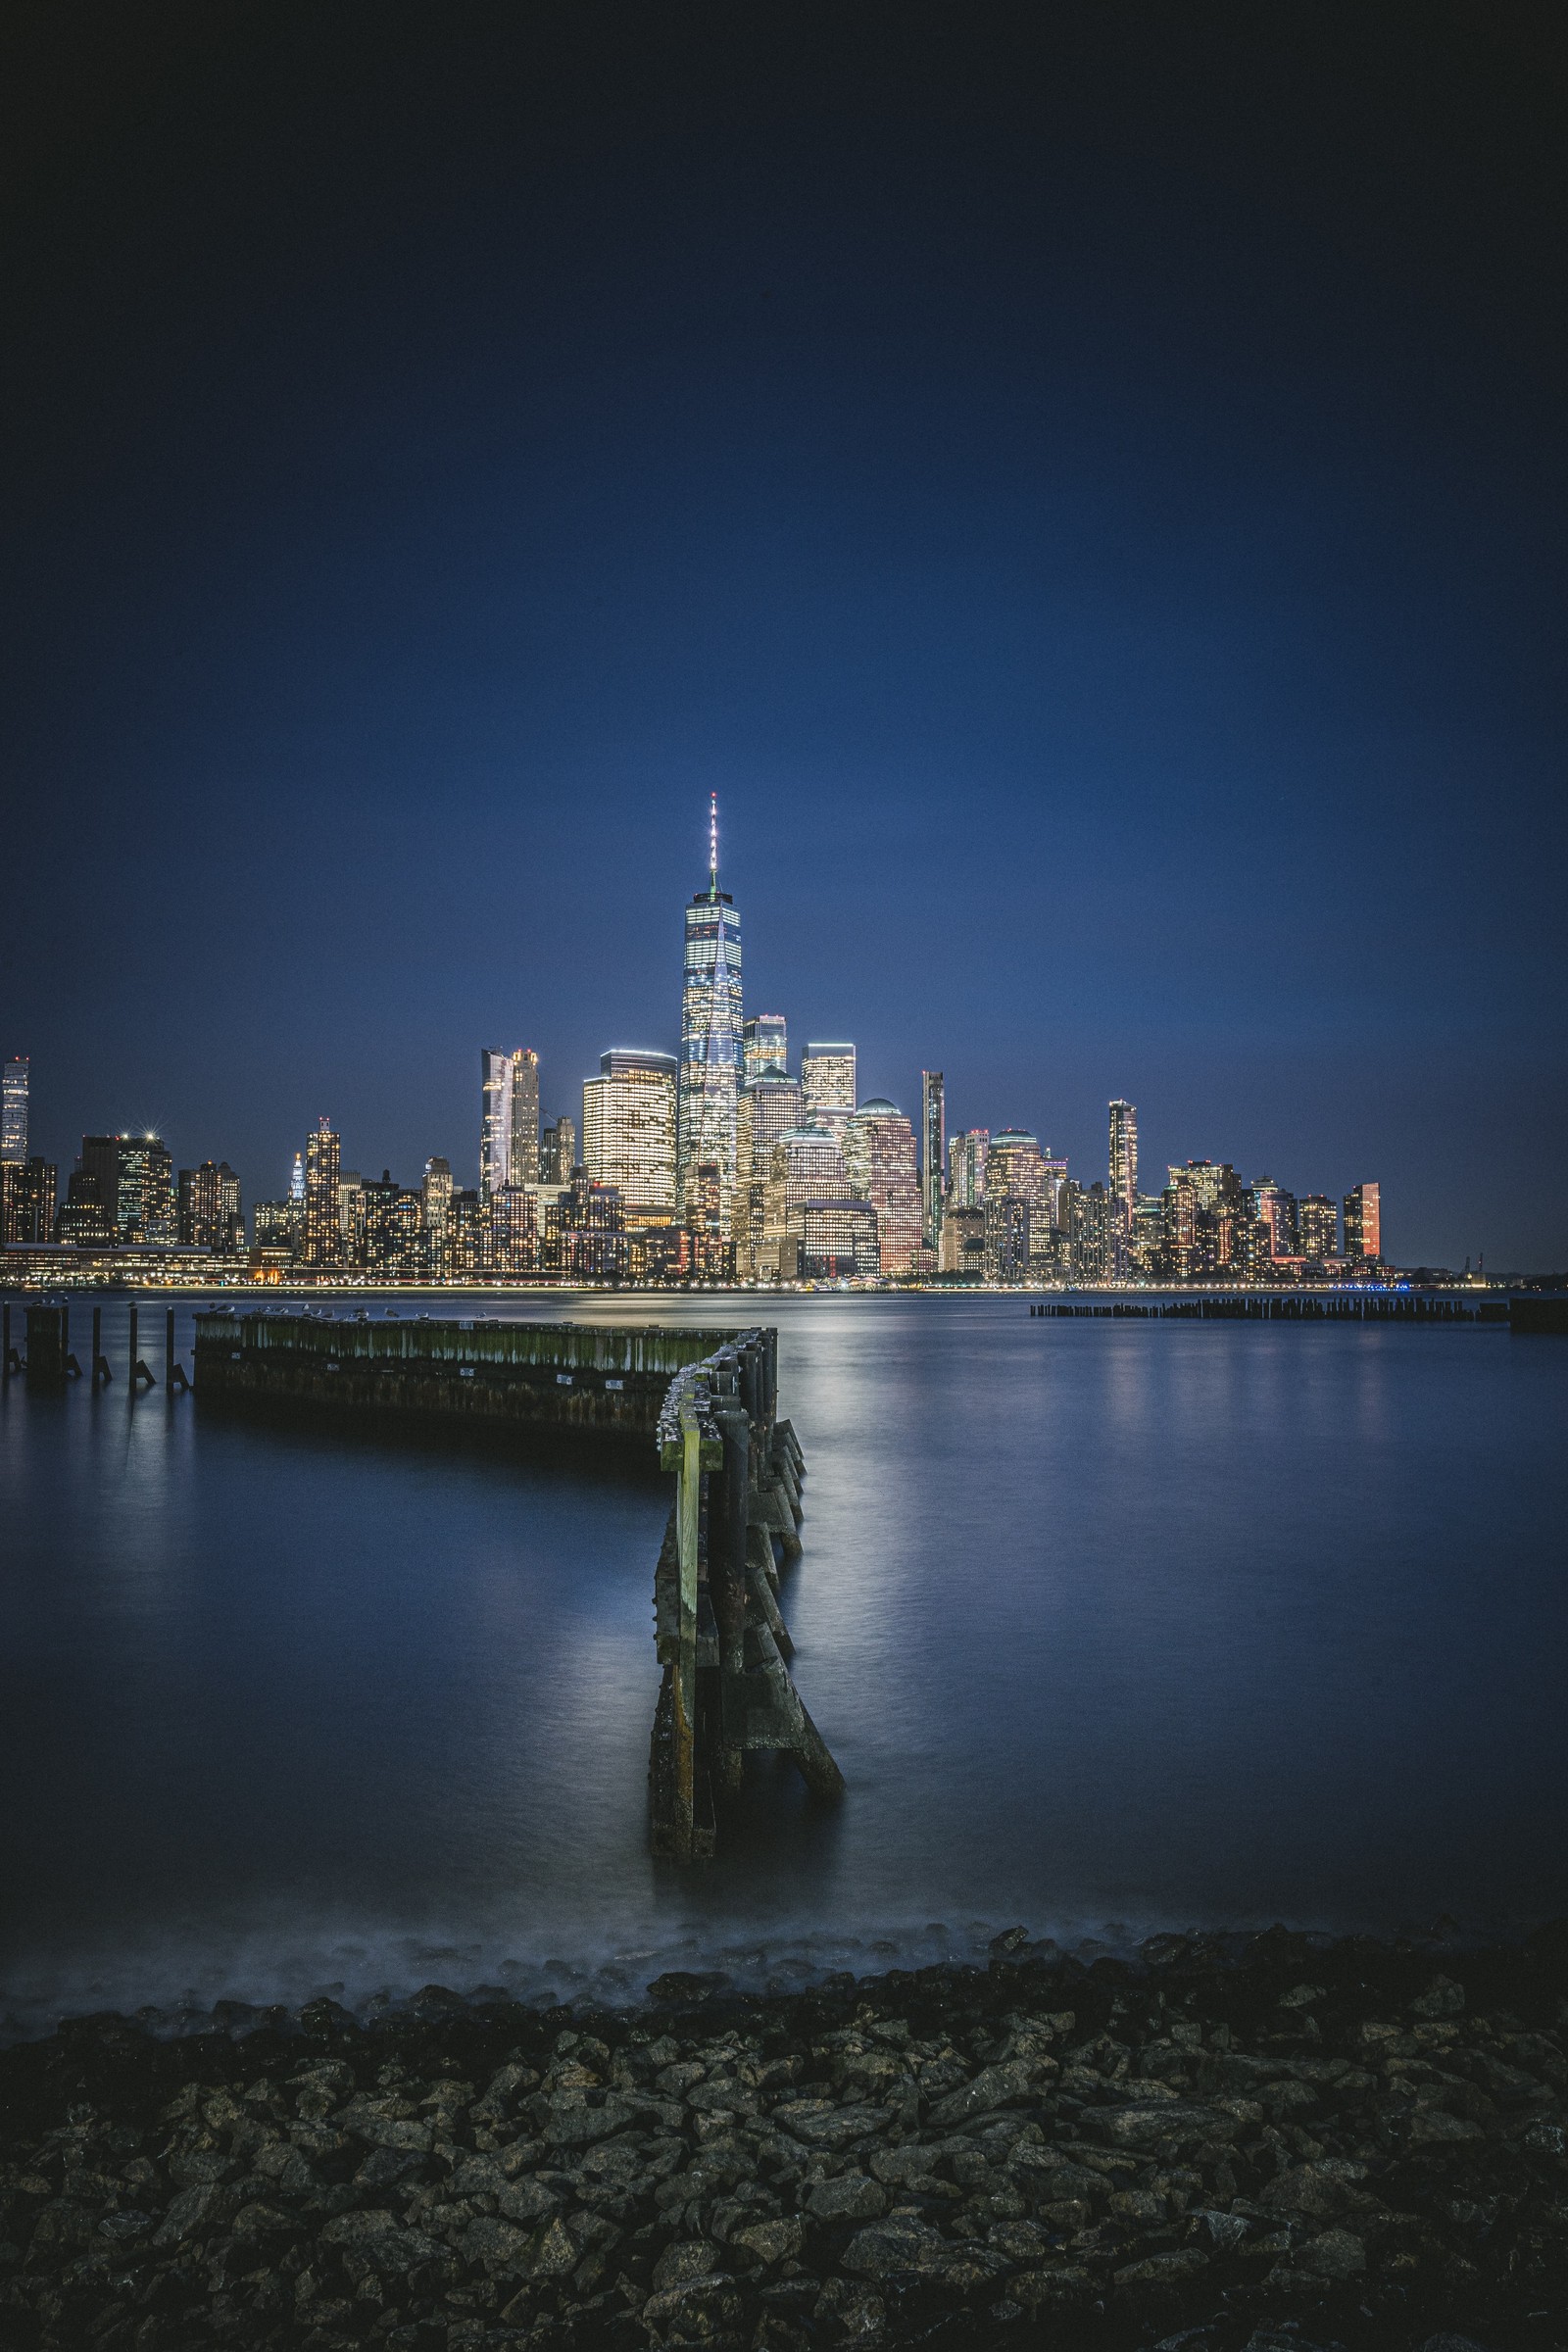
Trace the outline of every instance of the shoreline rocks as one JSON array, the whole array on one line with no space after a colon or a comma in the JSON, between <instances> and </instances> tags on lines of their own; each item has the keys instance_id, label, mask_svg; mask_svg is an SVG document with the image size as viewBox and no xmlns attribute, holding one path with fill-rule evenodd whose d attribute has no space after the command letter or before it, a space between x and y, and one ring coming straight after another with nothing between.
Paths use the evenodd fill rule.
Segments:
<instances>
[{"instance_id":1,"label":"shoreline rocks","mask_svg":"<svg viewBox=\"0 0 1568 2352\"><path fill-rule=\"evenodd\" d=\"M1514 1945L1444 1952L1272 1933L1246 1941L1157 1937L1135 1964L1042 1953L1018 1931L996 1940L989 1970L945 1967L851 1980L778 1997L739 1995L711 1977L665 1982L634 2011L541 2010L434 1988L366 2024L326 2000L292 2016L229 2011L208 2032L161 2041L122 2017L84 2018L0 2055L0 2343L49 2352L202 2352L220 2344L442 2352L734 2344L751 2352L986 2343L1182 2352L1546 2352L1568 2344L1568 1927L1558 1923Z\"/></svg>"}]
</instances>

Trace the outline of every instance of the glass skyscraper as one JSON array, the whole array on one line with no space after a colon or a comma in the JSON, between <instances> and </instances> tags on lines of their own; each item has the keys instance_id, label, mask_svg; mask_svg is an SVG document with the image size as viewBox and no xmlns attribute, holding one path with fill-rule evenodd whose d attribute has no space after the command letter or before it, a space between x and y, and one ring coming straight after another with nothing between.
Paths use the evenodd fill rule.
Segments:
<instances>
[{"instance_id":1,"label":"glass skyscraper","mask_svg":"<svg viewBox=\"0 0 1568 2352\"><path fill-rule=\"evenodd\" d=\"M486 1049L481 1052L481 1100L480 1192L485 1200L508 1188L537 1181L539 1135L539 1063L537 1054L527 1048L509 1052Z\"/></svg>"},{"instance_id":2,"label":"glass skyscraper","mask_svg":"<svg viewBox=\"0 0 1568 2352\"><path fill-rule=\"evenodd\" d=\"M696 895L684 912L684 958L678 1113L679 1208L683 1218L696 1196L698 1167L709 1165L718 1169L721 1226L730 1233L736 1169L737 1111L742 1068L742 987L740 918L730 897L718 889L716 795L710 805L709 889Z\"/></svg>"},{"instance_id":3,"label":"glass skyscraper","mask_svg":"<svg viewBox=\"0 0 1568 2352\"><path fill-rule=\"evenodd\" d=\"M668 1222L674 1215L676 1180L676 1056L660 1051L613 1049L602 1054L601 1075L583 1082L583 1167L589 1180L617 1188L627 1216L636 1221Z\"/></svg>"},{"instance_id":4,"label":"glass skyscraper","mask_svg":"<svg viewBox=\"0 0 1568 2352\"><path fill-rule=\"evenodd\" d=\"M28 1158L28 1094L29 1064L27 1056L7 1057L0 1072L0 1162L22 1164Z\"/></svg>"}]
</instances>

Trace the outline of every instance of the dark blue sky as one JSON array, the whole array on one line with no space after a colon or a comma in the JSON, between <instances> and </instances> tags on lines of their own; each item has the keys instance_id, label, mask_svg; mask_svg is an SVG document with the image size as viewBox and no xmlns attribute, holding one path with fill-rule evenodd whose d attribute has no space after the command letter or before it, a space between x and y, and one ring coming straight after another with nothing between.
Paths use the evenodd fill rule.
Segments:
<instances>
[{"instance_id":1,"label":"dark blue sky","mask_svg":"<svg viewBox=\"0 0 1568 2352\"><path fill-rule=\"evenodd\" d=\"M606 1044L675 1042L681 902L701 879L706 793L721 793L726 879L744 912L748 1005L860 1044L863 1086L914 1107L922 1062L946 1068L953 1124L1030 1125L1087 1175L1102 1172L1105 1098L1138 1102L1149 1184L1166 1160L1209 1154L1309 1191L1382 1179L1387 1246L1403 1260L1568 1263L1564 1094L1564 487L1563 52L1545 10L586 7L448 11L259 8L58 12L10 59L6 202L6 921L0 1045L34 1056L37 1143L67 1163L83 1127L161 1123L179 1160L227 1155L252 1196L273 1193L318 1111L334 1114L349 1164L414 1175L434 1150L473 1176L479 1045L536 1045L549 1109L569 1108Z\"/></svg>"}]
</instances>

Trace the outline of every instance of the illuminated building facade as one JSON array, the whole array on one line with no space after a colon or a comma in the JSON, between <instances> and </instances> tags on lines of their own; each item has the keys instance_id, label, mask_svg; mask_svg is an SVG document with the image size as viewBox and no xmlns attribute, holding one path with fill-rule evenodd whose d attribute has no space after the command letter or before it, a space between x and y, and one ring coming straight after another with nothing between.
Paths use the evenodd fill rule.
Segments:
<instances>
[{"instance_id":1,"label":"illuminated building facade","mask_svg":"<svg viewBox=\"0 0 1568 2352\"><path fill-rule=\"evenodd\" d=\"M1324 1196L1305 1196L1298 1202L1298 1225L1299 1246L1302 1256L1309 1262L1323 1263L1338 1256L1338 1225L1336 1208L1332 1200Z\"/></svg>"},{"instance_id":2,"label":"illuminated building facade","mask_svg":"<svg viewBox=\"0 0 1568 2352\"><path fill-rule=\"evenodd\" d=\"M1013 1284L1026 1281L1030 1273L1033 1207L1029 1198L1000 1191L995 1185L989 1188L983 1211L984 1250L982 1259L987 1280Z\"/></svg>"},{"instance_id":3,"label":"illuminated building facade","mask_svg":"<svg viewBox=\"0 0 1568 2352\"><path fill-rule=\"evenodd\" d=\"M935 1259L939 1245L944 1203L944 1188L946 1161L945 1090L944 1074L939 1071L921 1071L921 1127L922 1149L921 1181L923 1241Z\"/></svg>"},{"instance_id":4,"label":"illuminated building facade","mask_svg":"<svg viewBox=\"0 0 1568 2352\"><path fill-rule=\"evenodd\" d=\"M317 1131L306 1140L304 1220L302 1254L305 1264L325 1267L341 1263L344 1256L338 1193L340 1170L340 1138L331 1128L326 1114L321 1115Z\"/></svg>"},{"instance_id":5,"label":"illuminated building facade","mask_svg":"<svg viewBox=\"0 0 1568 2352\"><path fill-rule=\"evenodd\" d=\"M445 1157L437 1155L427 1159L421 1186L421 1213L425 1233L429 1272L434 1279L447 1280L452 1270L451 1205L454 1187L451 1165Z\"/></svg>"},{"instance_id":6,"label":"illuminated building facade","mask_svg":"<svg viewBox=\"0 0 1568 2352\"><path fill-rule=\"evenodd\" d=\"M806 1122L836 1129L856 1109L858 1097L857 1048L852 1044L843 1042L808 1043L803 1055L801 1073Z\"/></svg>"},{"instance_id":7,"label":"illuminated building facade","mask_svg":"<svg viewBox=\"0 0 1568 2352\"><path fill-rule=\"evenodd\" d=\"M743 1083L751 1083L764 1070L787 1072L788 1056L787 1024L784 1015L760 1014L743 1021Z\"/></svg>"},{"instance_id":8,"label":"illuminated building facade","mask_svg":"<svg viewBox=\"0 0 1568 2352\"><path fill-rule=\"evenodd\" d=\"M562 1189L570 1184L577 1165L577 1143L575 1122L564 1113L543 1129L539 1148L538 1176L541 1186L553 1189Z\"/></svg>"},{"instance_id":9,"label":"illuminated building facade","mask_svg":"<svg viewBox=\"0 0 1568 2352\"><path fill-rule=\"evenodd\" d=\"M944 1216L938 1261L939 1271L945 1275L956 1275L972 1280L982 1280L985 1267L985 1211L983 1205L956 1206L950 1199Z\"/></svg>"},{"instance_id":10,"label":"illuminated building facade","mask_svg":"<svg viewBox=\"0 0 1568 2352\"><path fill-rule=\"evenodd\" d=\"M1257 1272L1267 1274L1278 1262L1295 1259L1299 1255L1298 1203L1295 1197L1267 1177L1262 1177L1243 1195L1248 1217L1250 1249L1232 1254Z\"/></svg>"},{"instance_id":11,"label":"illuminated building facade","mask_svg":"<svg viewBox=\"0 0 1568 2352\"><path fill-rule=\"evenodd\" d=\"M773 1145L764 1186L764 1220L762 1241L758 1255L757 1273L765 1278L791 1278L798 1269L800 1225L791 1214L812 1200L839 1200L853 1196L838 1139L823 1129L808 1126L783 1134Z\"/></svg>"},{"instance_id":12,"label":"illuminated building facade","mask_svg":"<svg viewBox=\"0 0 1568 2352\"><path fill-rule=\"evenodd\" d=\"M729 1235L736 1168L737 1116L742 1067L742 981L740 918L729 895L718 890L716 796L710 807L709 888L696 895L685 910L678 1116L677 1194L681 1218L690 1226L690 1196L695 1196L699 1166L718 1169L721 1226Z\"/></svg>"},{"instance_id":13,"label":"illuminated building facade","mask_svg":"<svg viewBox=\"0 0 1568 2352\"><path fill-rule=\"evenodd\" d=\"M950 1150L949 1200L953 1208L975 1209L983 1206L986 1190L986 1171L990 1143L990 1131L979 1128L962 1132L954 1138Z\"/></svg>"},{"instance_id":14,"label":"illuminated building facade","mask_svg":"<svg viewBox=\"0 0 1568 2352\"><path fill-rule=\"evenodd\" d=\"M1231 1164L1193 1159L1184 1166L1170 1165L1165 1196L1165 1235L1160 1272L1170 1279L1184 1280L1221 1275L1236 1277L1246 1272L1246 1205L1240 1180Z\"/></svg>"},{"instance_id":15,"label":"illuminated building facade","mask_svg":"<svg viewBox=\"0 0 1568 2352\"><path fill-rule=\"evenodd\" d=\"M1346 1194L1342 1201L1344 1255L1348 1262L1369 1262L1381 1259L1381 1229L1380 1185L1375 1182L1364 1182Z\"/></svg>"},{"instance_id":16,"label":"illuminated building facade","mask_svg":"<svg viewBox=\"0 0 1568 2352\"><path fill-rule=\"evenodd\" d=\"M1079 1281L1102 1281L1112 1278L1114 1267L1112 1245L1113 1213L1119 1216L1121 1203L1113 1201L1107 1187L1097 1181L1086 1187L1074 1184L1066 1188L1070 1221L1071 1270Z\"/></svg>"},{"instance_id":17,"label":"illuminated building facade","mask_svg":"<svg viewBox=\"0 0 1568 2352\"><path fill-rule=\"evenodd\" d=\"M192 1169L180 1169L177 1176L176 1235L181 1246L203 1249L218 1253L232 1253L245 1248L245 1228L238 1175L226 1162L215 1163L209 1160Z\"/></svg>"},{"instance_id":18,"label":"illuminated building facade","mask_svg":"<svg viewBox=\"0 0 1568 2352\"><path fill-rule=\"evenodd\" d=\"M539 1131L539 1063L537 1054L528 1048L506 1052L486 1048L481 1054L480 1193L487 1198L504 1187L535 1181Z\"/></svg>"},{"instance_id":19,"label":"illuminated building facade","mask_svg":"<svg viewBox=\"0 0 1568 2352\"><path fill-rule=\"evenodd\" d=\"M623 1204L617 1187L597 1183L579 1170L556 1200L547 1203L545 1214L545 1262L567 1279L582 1281L624 1281L628 1262Z\"/></svg>"},{"instance_id":20,"label":"illuminated building facade","mask_svg":"<svg viewBox=\"0 0 1568 2352\"><path fill-rule=\"evenodd\" d=\"M296 1223L291 1202L287 1200L259 1200L254 1203L252 1214L252 1237L254 1246L258 1250L285 1251L291 1256L297 1252Z\"/></svg>"},{"instance_id":21,"label":"illuminated building facade","mask_svg":"<svg viewBox=\"0 0 1568 2352\"><path fill-rule=\"evenodd\" d=\"M803 1125L802 1090L800 1080L790 1078L783 1069L768 1065L747 1080L741 1091L737 1121L737 1171L732 1224L737 1277L745 1281L755 1278L765 1228L765 1185L773 1145L783 1135Z\"/></svg>"},{"instance_id":22,"label":"illuminated building facade","mask_svg":"<svg viewBox=\"0 0 1568 2352\"><path fill-rule=\"evenodd\" d=\"M91 1179L114 1244L173 1244L176 1233L173 1168L169 1151L156 1135L83 1136L78 1170ZM84 1201L93 1199L92 1188L83 1187L77 1198Z\"/></svg>"},{"instance_id":23,"label":"illuminated building facade","mask_svg":"<svg viewBox=\"0 0 1568 2352\"><path fill-rule=\"evenodd\" d=\"M24 1055L13 1055L0 1064L0 1164L23 1165L28 1158L29 1108L29 1059Z\"/></svg>"},{"instance_id":24,"label":"illuminated building facade","mask_svg":"<svg viewBox=\"0 0 1568 2352\"><path fill-rule=\"evenodd\" d=\"M820 1281L875 1277L882 1269L878 1215L870 1200L855 1199L808 1201L792 1214L799 1220L798 1273L801 1279Z\"/></svg>"},{"instance_id":25,"label":"illuminated building facade","mask_svg":"<svg viewBox=\"0 0 1568 2352\"><path fill-rule=\"evenodd\" d=\"M385 1169L381 1179L367 1181L363 1187L364 1204L363 1263L367 1272L383 1280L419 1280L427 1273L427 1262L421 1194L400 1185Z\"/></svg>"},{"instance_id":26,"label":"illuminated building facade","mask_svg":"<svg viewBox=\"0 0 1568 2352\"><path fill-rule=\"evenodd\" d=\"M1114 1278L1127 1272L1133 1259L1138 1197L1138 1136L1136 1106L1127 1102L1116 1099L1108 1103L1108 1193L1111 1203L1109 1274Z\"/></svg>"},{"instance_id":27,"label":"illuminated building facade","mask_svg":"<svg viewBox=\"0 0 1568 2352\"><path fill-rule=\"evenodd\" d=\"M539 1263L539 1233L538 1224L540 1194L536 1187L506 1187L488 1202L487 1269L501 1274L521 1275L535 1271Z\"/></svg>"},{"instance_id":28,"label":"illuminated building facade","mask_svg":"<svg viewBox=\"0 0 1568 2352\"><path fill-rule=\"evenodd\" d=\"M633 1223L671 1222L676 1204L677 1081L680 1064L672 1054L614 1048L601 1055L601 1074L583 1083L582 1166L589 1180L617 1188L627 1219Z\"/></svg>"},{"instance_id":29,"label":"illuminated building facade","mask_svg":"<svg viewBox=\"0 0 1568 2352\"><path fill-rule=\"evenodd\" d=\"M916 1143L911 1123L892 1102L877 1097L858 1106L844 1123L842 1148L850 1195L869 1200L877 1215L881 1273L904 1278L919 1270L922 1234L922 1200L916 1161Z\"/></svg>"},{"instance_id":30,"label":"illuminated building facade","mask_svg":"<svg viewBox=\"0 0 1568 2352\"><path fill-rule=\"evenodd\" d=\"M0 1160L0 1242L9 1247L49 1244L55 1237L58 1168L37 1155L20 1161Z\"/></svg>"}]
</instances>

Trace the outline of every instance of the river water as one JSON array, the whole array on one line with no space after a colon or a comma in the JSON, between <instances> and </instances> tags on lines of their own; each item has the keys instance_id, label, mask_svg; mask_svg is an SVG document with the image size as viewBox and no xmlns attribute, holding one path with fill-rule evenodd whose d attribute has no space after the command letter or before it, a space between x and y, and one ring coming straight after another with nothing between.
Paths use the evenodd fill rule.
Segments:
<instances>
[{"instance_id":1,"label":"river water","mask_svg":"<svg viewBox=\"0 0 1568 2352\"><path fill-rule=\"evenodd\" d=\"M850 1782L842 1806L814 1806L789 1768L759 1763L716 1863L688 1871L648 1858L645 1771L656 1690L650 1587L667 1500L659 1486L204 1417L198 1399L125 1396L122 1301L104 1310L116 1385L52 1400L9 1384L0 1414L0 2019L26 2033L79 2009L396 1995L425 1983L628 1995L666 1966L719 1966L746 1982L972 1951L1003 1926L1115 1947L1160 1928L1266 1925L1491 1932L1567 1910L1568 1345L1494 1330L1037 1321L1017 1298L818 1297L768 1302L780 1330L781 1396L807 1450L805 1556L784 1582L800 1690ZM500 1312L742 1324L755 1301L553 1298ZM163 1314L142 1308L143 1353L161 1370Z\"/></svg>"}]
</instances>

